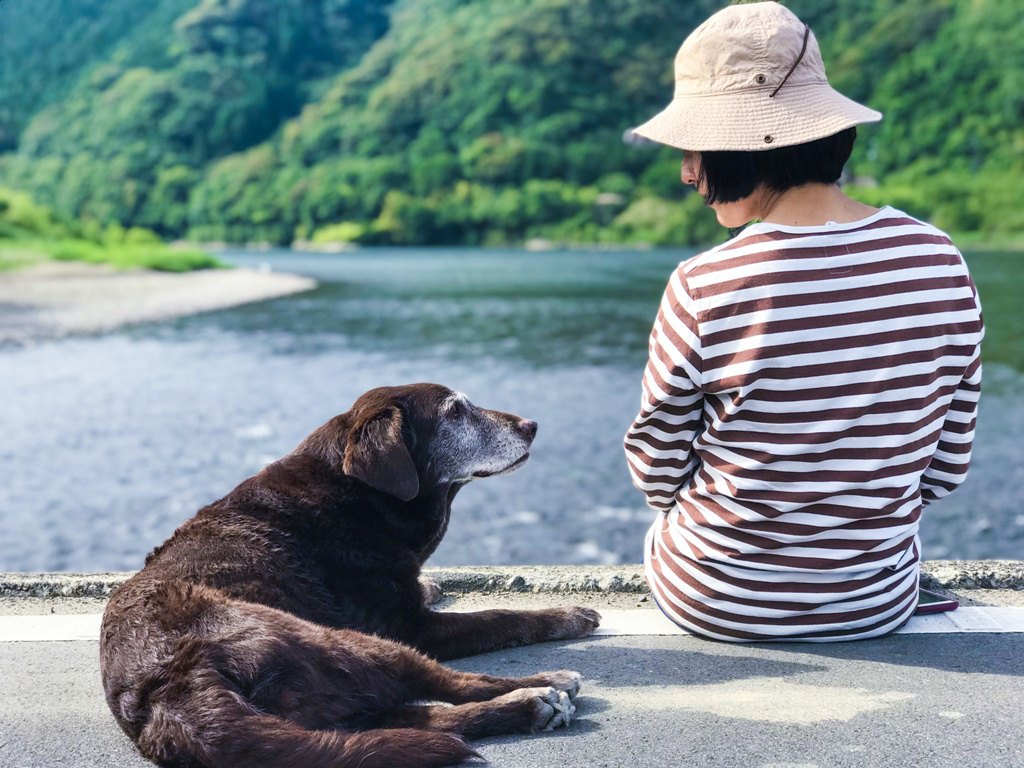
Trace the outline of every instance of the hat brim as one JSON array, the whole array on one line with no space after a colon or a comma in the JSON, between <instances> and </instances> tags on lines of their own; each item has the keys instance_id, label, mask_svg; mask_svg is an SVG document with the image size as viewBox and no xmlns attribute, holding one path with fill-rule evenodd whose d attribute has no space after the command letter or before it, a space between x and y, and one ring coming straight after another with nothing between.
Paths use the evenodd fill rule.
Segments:
<instances>
[{"instance_id":1,"label":"hat brim","mask_svg":"<svg viewBox=\"0 0 1024 768\"><path fill-rule=\"evenodd\" d=\"M806 143L833 135L855 125L880 121L883 115L842 95L825 83L784 85L772 99L766 89L724 94L678 96L661 112L634 130L640 137L688 151L759 151Z\"/></svg>"}]
</instances>

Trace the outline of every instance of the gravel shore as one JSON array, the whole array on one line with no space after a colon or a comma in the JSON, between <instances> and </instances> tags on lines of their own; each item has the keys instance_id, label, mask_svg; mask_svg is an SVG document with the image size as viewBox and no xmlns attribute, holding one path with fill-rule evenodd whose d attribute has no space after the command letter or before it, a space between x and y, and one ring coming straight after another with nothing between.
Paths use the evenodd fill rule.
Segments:
<instances>
[{"instance_id":1,"label":"gravel shore","mask_svg":"<svg viewBox=\"0 0 1024 768\"><path fill-rule=\"evenodd\" d=\"M120 271L106 266L69 262L47 262L27 269L0 274L0 343L16 343L80 333L95 333L134 323L157 321L279 297L309 290L317 286L314 280L294 275L249 269L204 270L180 274L141 270Z\"/></svg>"}]
</instances>

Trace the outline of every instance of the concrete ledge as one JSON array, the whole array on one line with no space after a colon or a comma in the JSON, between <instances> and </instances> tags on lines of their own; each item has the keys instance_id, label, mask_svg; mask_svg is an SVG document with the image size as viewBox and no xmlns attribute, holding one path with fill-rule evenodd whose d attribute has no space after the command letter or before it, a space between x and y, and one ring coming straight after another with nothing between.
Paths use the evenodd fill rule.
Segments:
<instances>
[{"instance_id":1,"label":"concrete ledge","mask_svg":"<svg viewBox=\"0 0 1024 768\"><path fill-rule=\"evenodd\" d=\"M599 593L648 595L640 566L625 566L518 566L427 568L424 574L438 582L445 593L456 594L550 593L557 594ZM69 573L0 573L0 597L68 598L104 598L133 574L127 572L85 574ZM986 561L926 561L922 567L922 585L936 589L977 589L1024 590L1024 561Z\"/></svg>"}]
</instances>

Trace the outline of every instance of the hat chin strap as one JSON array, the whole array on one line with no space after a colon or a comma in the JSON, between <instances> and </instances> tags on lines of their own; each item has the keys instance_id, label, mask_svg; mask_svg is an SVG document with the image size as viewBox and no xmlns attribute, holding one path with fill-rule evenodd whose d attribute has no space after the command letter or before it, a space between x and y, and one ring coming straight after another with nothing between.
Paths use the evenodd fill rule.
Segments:
<instances>
[{"instance_id":1,"label":"hat chin strap","mask_svg":"<svg viewBox=\"0 0 1024 768\"><path fill-rule=\"evenodd\" d=\"M805 24L804 36L801 50L799 55L793 65L779 84L769 96L769 98L773 98L785 84L800 63L806 52L810 31L809 25Z\"/></svg>"}]
</instances>

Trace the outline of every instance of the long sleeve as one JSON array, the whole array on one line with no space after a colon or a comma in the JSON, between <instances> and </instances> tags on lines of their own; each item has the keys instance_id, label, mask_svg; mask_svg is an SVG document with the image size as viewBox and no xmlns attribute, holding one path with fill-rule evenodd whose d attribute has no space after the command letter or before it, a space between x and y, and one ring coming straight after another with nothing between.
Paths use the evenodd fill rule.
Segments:
<instances>
[{"instance_id":1,"label":"long sleeve","mask_svg":"<svg viewBox=\"0 0 1024 768\"><path fill-rule=\"evenodd\" d=\"M955 393L945 420L935 452L929 465L923 474L920 485L923 505L927 505L948 495L966 479L970 461L978 408L982 372L980 341Z\"/></svg>"},{"instance_id":2,"label":"long sleeve","mask_svg":"<svg viewBox=\"0 0 1024 768\"><path fill-rule=\"evenodd\" d=\"M649 341L649 359L643 376L641 408L624 439L627 462L635 486L643 492L650 507L664 511L671 509L677 492L699 467L700 462L692 450L693 440L703 428L702 414L704 397L700 387L702 365L700 332L694 302L687 288L685 274L680 266L674 273L664 293Z\"/></svg>"}]
</instances>

